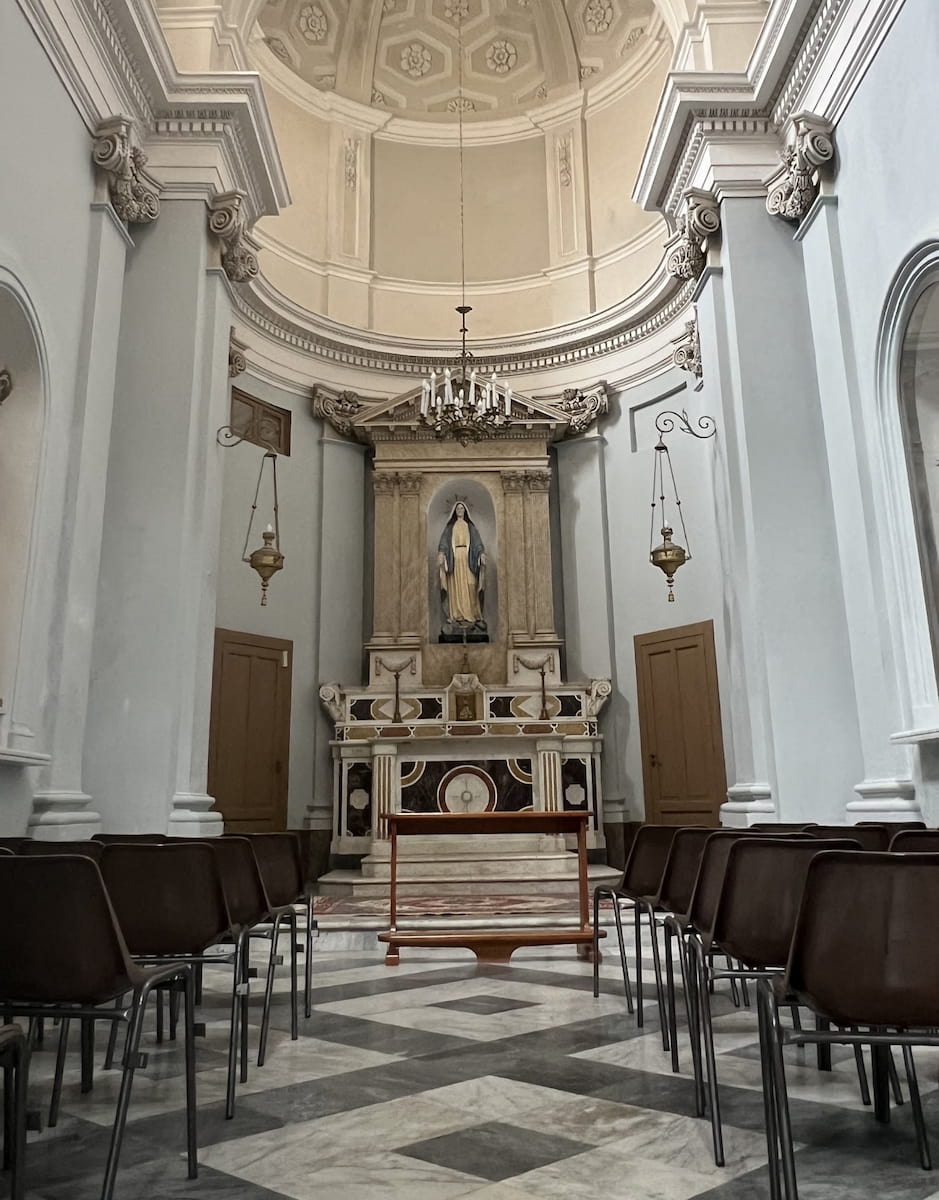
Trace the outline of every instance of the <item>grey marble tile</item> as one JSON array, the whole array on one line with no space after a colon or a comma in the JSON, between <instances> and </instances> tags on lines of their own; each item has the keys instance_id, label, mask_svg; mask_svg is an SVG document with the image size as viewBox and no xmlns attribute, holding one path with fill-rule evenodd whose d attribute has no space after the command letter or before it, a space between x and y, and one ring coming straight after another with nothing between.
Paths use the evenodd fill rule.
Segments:
<instances>
[{"instance_id":1,"label":"grey marble tile","mask_svg":"<svg viewBox=\"0 0 939 1200\"><path fill-rule=\"evenodd\" d=\"M492 996L483 994L447 1001L432 1003L432 1007L451 1009L462 1012L490 1015L536 1006L534 1002L498 996Z\"/></svg>"},{"instance_id":2,"label":"grey marble tile","mask_svg":"<svg viewBox=\"0 0 939 1200\"><path fill-rule=\"evenodd\" d=\"M170 1163L163 1160L139 1165L119 1173L115 1193L117 1198L146 1195L165 1200L283 1200L284 1193L215 1171L205 1166L200 1166L198 1178L192 1180L188 1179L184 1162ZM101 1178L96 1175L59 1183L43 1192L43 1200L99 1200L101 1189Z\"/></svg>"},{"instance_id":3,"label":"grey marble tile","mask_svg":"<svg viewBox=\"0 0 939 1200\"><path fill-rule=\"evenodd\" d=\"M397 1148L397 1153L478 1176L494 1182L504 1180L586 1150L586 1145L555 1133L547 1135L496 1121Z\"/></svg>"},{"instance_id":4,"label":"grey marble tile","mask_svg":"<svg viewBox=\"0 0 939 1200\"><path fill-rule=\"evenodd\" d=\"M400 1026L393 1026L363 1018L328 1012L318 1011L310 1021L301 1021L300 1037L311 1037L340 1044L376 1050L395 1055L414 1056L455 1049L476 1044L470 1039ZM272 1017L272 1028L289 1030L289 1012L277 1012Z\"/></svg>"}]
</instances>

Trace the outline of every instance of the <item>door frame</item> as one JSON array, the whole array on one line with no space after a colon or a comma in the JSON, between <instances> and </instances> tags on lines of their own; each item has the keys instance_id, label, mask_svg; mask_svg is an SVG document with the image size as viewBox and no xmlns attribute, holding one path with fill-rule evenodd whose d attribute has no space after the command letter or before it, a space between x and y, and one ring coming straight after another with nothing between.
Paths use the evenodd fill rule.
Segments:
<instances>
[{"instance_id":1,"label":"door frame","mask_svg":"<svg viewBox=\"0 0 939 1200\"><path fill-rule=\"evenodd\" d=\"M645 819L662 820L659 811L652 816L649 811L649 802L655 791L650 760L653 752L649 745L649 703L643 674L639 668L641 649L659 643L676 641L687 637L702 636L705 670L710 694L714 697L716 726L714 732L715 744L714 769L722 786L723 804L727 797L726 764L724 750L721 705L713 620L709 620L634 635L634 654L637 684L637 717L639 729L642 766ZM718 826L720 822L720 804L716 816Z\"/></svg>"},{"instance_id":2,"label":"door frame","mask_svg":"<svg viewBox=\"0 0 939 1200\"><path fill-rule=\"evenodd\" d=\"M277 802L278 823L286 830L288 826L288 810L290 763L290 725L292 706L292 679L294 642L290 640L216 627L214 647L207 771L207 792L218 806L218 799L213 790L215 766L215 757L218 751L219 693L218 687L221 677L222 646L227 643L266 648L288 653L290 678L284 696L279 698L278 707L282 709L277 715L277 724L281 732L278 760L283 763L283 769L279 774L279 792Z\"/></svg>"}]
</instances>

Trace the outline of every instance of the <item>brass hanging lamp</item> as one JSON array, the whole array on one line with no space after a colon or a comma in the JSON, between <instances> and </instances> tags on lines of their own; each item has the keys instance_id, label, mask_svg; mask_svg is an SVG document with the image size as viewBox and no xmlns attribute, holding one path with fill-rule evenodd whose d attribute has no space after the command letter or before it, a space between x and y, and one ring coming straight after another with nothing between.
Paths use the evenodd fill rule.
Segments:
<instances>
[{"instance_id":1,"label":"brass hanging lamp","mask_svg":"<svg viewBox=\"0 0 939 1200\"><path fill-rule=\"evenodd\" d=\"M685 412L678 413L667 411L658 414L654 425L660 437L654 448L655 452L651 509L650 545L649 560L665 574L668 590L667 601L674 602L674 577L680 567L690 560L692 556L669 451L663 435L677 428L699 439L710 438L716 431L715 421L706 415L697 420L697 429L693 428ZM677 518L683 545L673 540L675 521L669 519L668 505L670 501ZM656 528L662 541L656 545Z\"/></svg>"},{"instance_id":2,"label":"brass hanging lamp","mask_svg":"<svg viewBox=\"0 0 939 1200\"><path fill-rule=\"evenodd\" d=\"M252 436L251 440L265 448L260 464L257 481L242 553L242 561L250 565L261 578L261 606L267 606L267 592L271 578L284 567L285 556L281 550L277 472L277 454L271 445ZM248 547L257 510L266 467L269 462L273 502L273 523L268 525L262 533L262 544L249 553ZM230 426L225 426L217 431L217 443L225 448L248 440L246 434L237 432Z\"/></svg>"}]
</instances>

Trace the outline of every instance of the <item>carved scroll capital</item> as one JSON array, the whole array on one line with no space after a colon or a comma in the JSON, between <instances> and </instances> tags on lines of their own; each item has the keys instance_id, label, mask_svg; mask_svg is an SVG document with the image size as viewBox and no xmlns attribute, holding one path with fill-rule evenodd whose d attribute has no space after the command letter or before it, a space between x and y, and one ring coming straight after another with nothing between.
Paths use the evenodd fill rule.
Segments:
<instances>
[{"instance_id":1,"label":"carved scroll capital","mask_svg":"<svg viewBox=\"0 0 939 1200\"><path fill-rule=\"evenodd\" d=\"M523 492L525 485L525 472L520 470L511 470L509 471L502 471L500 474L504 493L519 493Z\"/></svg>"},{"instance_id":2,"label":"carved scroll capital","mask_svg":"<svg viewBox=\"0 0 939 1200\"><path fill-rule=\"evenodd\" d=\"M235 331L233 326L230 333L228 360L228 372L229 378L235 378L246 370L247 362L245 352L247 347L235 337Z\"/></svg>"},{"instance_id":3,"label":"carved scroll capital","mask_svg":"<svg viewBox=\"0 0 939 1200\"><path fill-rule=\"evenodd\" d=\"M701 189L691 188L684 193L682 210L679 216L676 232L666 243L667 258L666 267L668 273L677 278L686 280L697 279L704 269L709 241L720 229L720 212L718 202L712 193Z\"/></svg>"},{"instance_id":4,"label":"carved scroll capital","mask_svg":"<svg viewBox=\"0 0 939 1200\"><path fill-rule=\"evenodd\" d=\"M797 223L804 217L815 200L820 190L820 170L834 159L833 127L830 123L812 114L804 113L793 118L793 141L781 153L782 167L768 182L767 210L769 214Z\"/></svg>"},{"instance_id":5,"label":"carved scroll capital","mask_svg":"<svg viewBox=\"0 0 939 1200\"><path fill-rule=\"evenodd\" d=\"M259 269L257 254L258 246L250 236L244 211L246 194L238 189L223 193L218 193L209 199L208 230L220 241L222 267L230 280L235 283L243 283L257 276Z\"/></svg>"},{"instance_id":6,"label":"carved scroll capital","mask_svg":"<svg viewBox=\"0 0 939 1200\"><path fill-rule=\"evenodd\" d=\"M685 323L685 333L677 343L672 356L674 365L690 372L699 380L702 376L702 366L696 312L690 320Z\"/></svg>"},{"instance_id":7,"label":"carved scroll capital","mask_svg":"<svg viewBox=\"0 0 939 1200\"><path fill-rule=\"evenodd\" d=\"M399 473L398 478L399 490L402 495L419 495L421 490L422 476L418 471L413 473Z\"/></svg>"},{"instance_id":8,"label":"carved scroll capital","mask_svg":"<svg viewBox=\"0 0 939 1200\"><path fill-rule=\"evenodd\" d=\"M377 495L393 495L397 482L397 476L395 472L374 471L373 476L373 486L374 490Z\"/></svg>"},{"instance_id":9,"label":"carved scroll capital","mask_svg":"<svg viewBox=\"0 0 939 1200\"><path fill-rule=\"evenodd\" d=\"M330 716L337 724L344 720L343 698L341 686L337 684L323 684L319 690L319 699Z\"/></svg>"},{"instance_id":10,"label":"carved scroll capital","mask_svg":"<svg viewBox=\"0 0 939 1200\"><path fill-rule=\"evenodd\" d=\"M589 429L599 417L608 413L609 405L606 383L602 382L587 390L573 388L567 389L562 393L562 397L557 406L560 411L570 415L569 432L576 434L582 433Z\"/></svg>"},{"instance_id":11,"label":"carved scroll capital","mask_svg":"<svg viewBox=\"0 0 939 1200\"><path fill-rule=\"evenodd\" d=\"M586 717L591 718L596 718L612 692L612 680L604 679L591 680L586 696Z\"/></svg>"},{"instance_id":12,"label":"carved scroll capital","mask_svg":"<svg viewBox=\"0 0 939 1200\"><path fill-rule=\"evenodd\" d=\"M311 406L314 417L327 421L335 430L344 436L351 437L356 435L351 421L363 409L363 403L355 392L343 391L336 395L330 395L315 386L312 393Z\"/></svg>"},{"instance_id":13,"label":"carved scroll capital","mask_svg":"<svg viewBox=\"0 0 939 1200\"><path fill-rule=\"evenodd\" d=\"M92 153L94 163L106 176L110 202L119 219L132 223L147 223L156 220L160 211L160 184L145 170L146 156L140 148L132 145L131 137L132 123L128 118L117 116L100 121L95 130Z\"/></svg>"},{"instance_id":14,"label":"carved scroll capital","mask_svg":"<svg viewBox=\"0 0 939 1200\"><path fill-rule=\"evenodd\" d=\"M525 472L527 486L531 492L546 493L550 490L551 478L551 474L550 470L530 470Z\"/></svg>"}]
</instances>

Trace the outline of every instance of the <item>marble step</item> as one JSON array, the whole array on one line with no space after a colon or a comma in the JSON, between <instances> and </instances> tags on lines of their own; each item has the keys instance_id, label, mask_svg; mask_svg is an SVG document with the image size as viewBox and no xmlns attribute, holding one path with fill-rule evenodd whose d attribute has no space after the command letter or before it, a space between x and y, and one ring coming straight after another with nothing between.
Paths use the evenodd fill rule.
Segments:
<instances>
[{"instance_id":1,"label":"marble step","mask_svg":"<svg viewBox=\"0 0 939 1200\"><path fill-rule=\"evenodd\" d=\"M467 863L451 864L454 868L443 878L405 879L399 883L398 896L473 895L543 895L576 896L578 892L577 860L568 855L566 873L541 876L531 873L531 859L525 864L530 869L513 871L510 864L503 863L503 873L493 875L482 875ZM334 870L320 877L316 886L320 895L338 897L387 897L389 893L388 877L367 876L356 870ZM603 864L591 864L588 868L589 887L615 883L621 878L621 872Z\"/></svg>"},{"instance_id":2,"label":"marble step","mask_svg":"<svg viewBox=\"0 0 939 1200\"><path fill-rule=\"evenodd\" d=\"M550 878L565 878L576 877L576 858L563 850L559 853L544 853L535 855L523 853L478 854L472 858L461 855L438 854L432 859L421 856L402 855L399 851L397 870L399 881L447 880L453 877L501 878L513 877L543 880ZM387 882L390 877L390 861L368 856L361 863L362 878Z\"/></svg>"}]
</instances>

